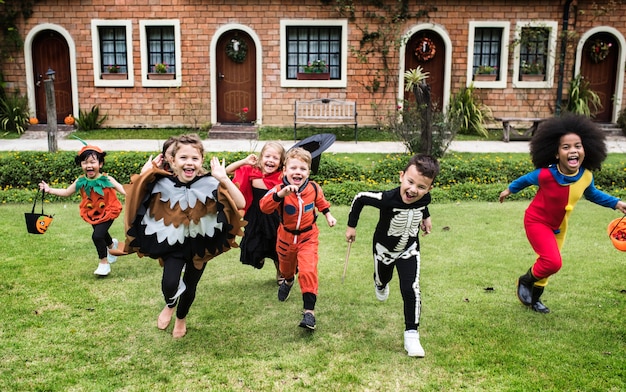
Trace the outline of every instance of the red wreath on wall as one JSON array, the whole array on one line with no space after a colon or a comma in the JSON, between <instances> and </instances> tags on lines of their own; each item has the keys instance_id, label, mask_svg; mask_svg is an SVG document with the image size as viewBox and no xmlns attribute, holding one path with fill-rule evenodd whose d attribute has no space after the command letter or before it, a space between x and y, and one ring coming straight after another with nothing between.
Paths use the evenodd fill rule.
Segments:
<instances>
[{"instance_id":1,"label":"red wreath on wall","mask_svg":"<svg viewBox=\"0 0 626 392\"><path fill-rule=\"evenodd\" d=\"M431 60L435 56L436 52L436 47L432 40L425 37L420 39L414 53L418 60L424 62Z\"/></svg>"}]
</instances>

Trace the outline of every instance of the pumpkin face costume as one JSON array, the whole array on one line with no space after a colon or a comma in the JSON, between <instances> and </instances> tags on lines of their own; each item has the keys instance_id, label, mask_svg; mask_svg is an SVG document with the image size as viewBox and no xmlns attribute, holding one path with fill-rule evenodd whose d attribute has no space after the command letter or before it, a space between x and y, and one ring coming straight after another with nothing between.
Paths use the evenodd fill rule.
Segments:
<instances>
[{"instance_id":1,"label":"pumpkin face costume","mask_svg":"<svg viewBox=\"0 0 626 392\"><path fill-rule=\"evenodd\" d=\"M107 176L103 174L102 176L92 180L82 176L76 181L76 186L81 195L82 200L79 206L80 215L88 224L96 224L116 219L121 214L122 206L117 197L115 188Z\"/></svg>"}]
</instances>

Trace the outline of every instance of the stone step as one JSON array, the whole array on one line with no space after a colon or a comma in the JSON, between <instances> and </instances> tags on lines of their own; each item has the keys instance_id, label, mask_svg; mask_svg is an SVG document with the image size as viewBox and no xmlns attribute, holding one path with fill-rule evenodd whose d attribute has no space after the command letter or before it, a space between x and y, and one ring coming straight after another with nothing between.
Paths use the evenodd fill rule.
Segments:
<instances>
[{"instance_id":1,"label":"stone step","mask_svg":"<svg viewBox=\"0 0 626 392\"><path fill-rule=\"evenodd\" d=\"M38 124L34 125L29 125L25 132L21 137L23 139L46 139L48 131L47 124ZM62 138L66 137L74 131L75 127L70 125L62 124L57 124L57 137Z\"/></svg>"},{"instance_id":2,"label":"stone step","mask_svg":"<svg viewBox=\"0 0 626 392\"><path fill-rule=\"evenodd\" d=\"M247 139L258 140L258 135L257 129L254 125L232 124L216 124L209 130L208 135L208 139L225 139L238 140Z\"/></svg>"},{"instance_id":3,"label":"stone step","mask_svg":"<svg viewBox=\"0 0 626 392\"><path fill-rule=\"evenodd\" d=\"M617 124L611 123L598 123L598 126L604 131L606 135L611 136L623 136L624 134L622 130Z\"/></svg>"}]
</instances>

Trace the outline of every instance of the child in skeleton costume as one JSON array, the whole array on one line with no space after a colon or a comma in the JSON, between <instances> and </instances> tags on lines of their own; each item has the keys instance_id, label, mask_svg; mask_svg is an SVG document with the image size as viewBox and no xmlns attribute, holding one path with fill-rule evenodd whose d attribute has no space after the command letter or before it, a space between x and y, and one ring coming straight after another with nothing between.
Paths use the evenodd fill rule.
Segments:
<instances>
[{"instance_id":1,"label":"child in skeleton costume","mask_svg":"<svg viewBox=\"0 0 626 392\"><path fill-rule=\"evenodd\" d=\"M310 152L302 148L292 148L286 154L283 172L283 183L272 188L259 202L261 211L267 214L271 214L278 210L281 220L277 235L276 250L278 254L280 271L285 279L279 287L277 296L279 301L287 301L297 273L304 306L303 318L298 326L312 330L316 329L316 324L314 312L318 293L318 258L319 232L316 222L316 209L324 215L330 228L336 224L336 219L330 214L330 203L325 199L321 186L309 180L312 159Z\"/></svg>"},{"instance_id":2,"label":"child in skeleton costume","mask_svg":"<svg viewBox=\"0 0 626 392\"><path fill-rule=\"evenodd\" d=\"M176 339L186 334L186 317L195 297L197 285L203 273L207 261L237 245L234 237L243 235L241 229L244 224L238 210L244 207L245 201L243 195L227 176L225 168L215 156L211 161L211 176L203 169L204 151L201 140L195 135L183 135L175 142L170 163L173 173L155 167L132 179L133 183L129 188L126 206L127 224L128 228L125 249L130 252L137 252L140 257L147 256L158 259L163 268L161 287L166 305L158 316L157 326L160 330L167 328L175 311L176 318L172 334ZM183 279L186 289L181 293L177 293L182 269L186 268Z\"/></svg>"},{"instance_id":3,"label":"child in skeleton costume","mask_svg":"<svg viewBox=\"0 0 626 392\"><path fill-rule=\"evenodd\" d=\"M513 181L499 196L499 201L503 202L510 194L516 193L529 186L534 185L538 187L537 193L525 211L524 224L527 237L533 249L538 256L533 266L523 275L519 277L517 285L517 296L521 303L540 313L551 312L540 300L549 277L559 271L562 266L561 249L566 236L569 217L575 205L582 196L592 202L605 207L617 209L626 214L626 203L595 188L592 171L600 168L607 155L604 133L587 117L570 115L565 117L549 119L541 124L530 143L530 154L536 170L526 174Z\"/></svg>"},{"instance_id":4,"label":"child in skeleton costume","mask_svg":"<svg viewBox=\"0 0 626 392\"><path fill-rule=\"evenodd\" d=\"M346 241L353 242L356 238L356 228L362 209L366 206L371 206L379 209L379 218L373 237L374 275L374 289L378 300L385 301L389 294L389 283L392 278L394 266L397 271L400 284L400 290L404 304L404 317L405 321L404 346L409 356L425 357L424 351L420 343L418 330L419 324L421 303L419 279L420 273L420 248L418 235L421 227L425 235L430 233L432 226L428 206L431 201L430 191L435 178L439 171L439 165L436 159L426 155L415 155L410 160L404 171L400 172L400 186L392 190L363 192L358 193L353 200L349 214L346 233Z\"/></svg>"},{"instance_id":5,"label":"child in skeleton costume","mask_svg":"<svg viewBox=\"0 0 626 392\"><path fill-rule=\"evenodd\" d=\"M44 180L39 184L39 188L48 193L59 196L68 197L79 191L82 200L79 206L80 216L93 227L92 240L96 248L99 260L98 268L93 273L99 276L107 276L111 270L110 263L115 262L117 258L108 252L117 247L118 241L109 235L109 230L114 221L121 214L122 206L115 192L125 194L124 187L112 177L101 171L106 153L96 146L90 145L83 141L85 145L75 158L75 163L82 168L84 174L79 177L66 189L51 188Z\"/></svg>"}]
</instances>

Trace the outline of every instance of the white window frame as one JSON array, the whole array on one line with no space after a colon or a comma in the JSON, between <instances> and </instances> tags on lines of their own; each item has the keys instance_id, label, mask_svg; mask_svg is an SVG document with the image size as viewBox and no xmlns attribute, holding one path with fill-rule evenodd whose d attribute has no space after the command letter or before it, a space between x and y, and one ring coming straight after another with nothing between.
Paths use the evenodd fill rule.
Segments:
<instances>
[{"instance_id":1,"label":"white window frame","mask_svg":"<svg viewBox=\"0 0 626 392\"><path fill-rule=\"evenodd\" d=\"M132 22L129 20L111 20L93 19L91 22L92 48L92 54L94 85L97 87L132 87L134 84L134 74L133 51ZM99 30L99 28L105 26L121 26L125 28L126 38L127 79L122 80L105 80L101 78L102 63Z\"/></svg>"},{"instance_id":2,"label":"white window frame","mask_svg":"<svg viewBox=\"0 0 626 392\"><path fill-rule=\"evenodd\" d=\"M550 30L548 41L548 47L547 62L545 72L545 80L541 81L519 81L520 71L520 45L515 45L513 55L514 60L513 71L513 87L518 88L552 88L556 65L556 51L558 28L558 23L555 21L517 21L516 26L514 39L517 43L521 37L522 28L533 27L542 27Z\"/></svg>"},{"instance_id":3,"label":"white window frame","mask_svg":"<svg viewBox=\"0 0 626 392\"><path fill-rule=\"evenodd\" d=\"M147 87L180 87L182 84L182 66L180 20L163 19L161 20L155 19L157 20L139 20L140 32L141 73L142 86ZM174 29L175 47L176 71L175 78L170 80L157 80L149 79L147 70L148 64L148 52L146 28L149 26L172 26Z\"/></svg>"},{"instance_id":4,"label":"white window frame","mask_svg":"<svg viewBox=\"0 0 626 392\"><path fill-rule=\"evenodd\" d=\"M508 72L508 53L509 47L508 45L510 33L510 23L503 21L469 21L468 38L467 77L466 87L469 87L473 82L473 86L477 88L506 88ZM478 28L502 28L500 59L500 66L498 70L499 80L493 81L473 81L473 64L474 48L475 30Z\"/></svg>"},{"instance_id":5,"label":"white window frame","mask_svg":"<svg viewBox=\"0 0 626 392\"><path fill-rule=\"evenodd\" d=\"M332 20L286 19L280 21L280 55L281 77L281 87L290 87L343 88L347 87L347 71L348 49L348 24L347 20ZM295 26L341 26L341 44L342 50L340 54L341 58L341 78L332 80L303 80L287 79L287 70L286 66L287 50L286 46L287 38L286 34L287 28Z\"/></svg>"}]
</instances>

